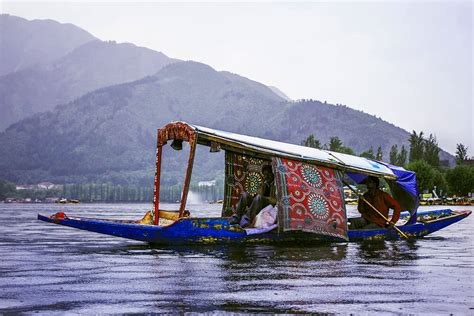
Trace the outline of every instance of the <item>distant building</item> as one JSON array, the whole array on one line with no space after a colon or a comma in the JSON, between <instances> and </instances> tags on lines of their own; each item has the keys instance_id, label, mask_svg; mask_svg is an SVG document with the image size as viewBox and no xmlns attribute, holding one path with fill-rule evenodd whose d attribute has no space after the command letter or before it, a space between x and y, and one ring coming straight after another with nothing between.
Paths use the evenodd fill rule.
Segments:
<instances>
[{"instance_id":1,"label":"distant building","mask_svg":"<svg viewBox=\"0 0 474 316\"><path fill-rule=\"evenodd\" d=\"M44 200L45 203L55 203L60 199L57 197L46 197Z\"/></svg>"},{"instance_id":2,"label":"distant building","mask_svg":"<svg viewBox=\"0 0 474 316\"><path fill-rule=\"evenodd\" d=\"M46 190L53 189L55 186L56 185L50 182L41 182L36 185L37 188L44 189L48 189Z\"/></svg>"},{"instance_id":3,"label":"distant building","mask_svg":"<svg viewBox=\"0 0 474 316\"><path fill-rule=\"evenodd\" d=\"M216 180L213 180L209 181L202 181L198 182L198 186L201 187L209 187L216 186Z\"/></svg>"},{"instance_id":4,"label":"distant building","mask_svg":"<svg viewBox=\"0 0 474 316\"><path fill-rule=\"evenodd\" d=\"M42 189L49 190L55 188L56 186L56 185L50 182L42 182L35 185L18 185L16 186L16 190L25 190Z\"/></svg>"},{"instance_id":5,"label":"distant building","mask_svg":"<svg viewBox=\"0 0 474 316\"><path fill-rule=\"evenodd\" d=\"M35 188L35 186L33 185L17 185L16 188L16 190L30 190Z\"/></svg>"}]
</instances>

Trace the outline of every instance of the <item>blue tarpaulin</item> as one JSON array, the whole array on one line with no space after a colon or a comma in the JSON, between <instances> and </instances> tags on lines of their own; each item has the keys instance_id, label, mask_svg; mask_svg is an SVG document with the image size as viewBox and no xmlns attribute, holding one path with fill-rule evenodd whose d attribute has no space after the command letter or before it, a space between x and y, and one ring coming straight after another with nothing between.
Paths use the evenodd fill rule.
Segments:
<instances>
[{"instance_id":1,"label":"blue tarpaulin","mask_svg":"<svg viewBox=\"0 0 474 316\"><path fill-rule=\"evenodd\" d=\"M417 184L416 176L415 172L407 170L401 167L396 166L383 162L377 161L383 164L391 170L397 176L397 180L386 180L390 187L394 199L398 201L402 209L408 211L411 215L410 219L407 224L410 224L416 222L416 214L419 204ZM356 183L360 183L368 177L366 174L351 173L347 172L346 174Z\"/></svg>"}]
</instances>

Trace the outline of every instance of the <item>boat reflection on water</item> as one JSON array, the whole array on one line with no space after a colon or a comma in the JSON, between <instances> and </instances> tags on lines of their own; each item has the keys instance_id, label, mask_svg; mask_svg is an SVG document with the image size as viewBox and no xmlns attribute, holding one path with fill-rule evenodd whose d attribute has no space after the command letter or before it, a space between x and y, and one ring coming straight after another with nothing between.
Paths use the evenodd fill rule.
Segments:
<instances>
[{"instance_id":1,"label":"boat reflection on water","mask_svg":"<svg viewBox=\"0 0 474 316\"><path fill-rule=\"evenodd\" d=\"M418 247L417 242L390 242L343 243L329 245L309 246L249 245L242 247L229 245L198 247L149 247L156 257L156 263L159 267L167 257L177 259L171 272L172 278L165 291L172 297L181 297L180 306L188 311L207 311L210 300L217 310L248 312L289 312L308 311L324 313L344 310L344 305L349 306L383 302L385 310L395 311L400 308L400 301L407 303L415 303L420 297L415 286L404 290L405 284L402 280L416 284L422 275L417 269ZM155 296L156 304L162 304L163 297L159 290ZM163 277L163 266L156 269L157 277ZM190 295L196 299L189 300Z\"/></svg>"},{"instance_id":2,"label":"boat reflection on water","mask_svg":"<svg viewBox=\"0 0 474 316\"><path fill-rule=\"evenodd\" d=\"M371 262L375 264L409 264L409 261L415 261L419 258L418 253L419 246L416 240L403 241L405 242L393 241L363 242L351 244L347 243L333 244L307 245L305 244L300 246L292 245L263 245L259 244L242 247L238 245L216 245L155 247L147 245L132 247L136 250L138 248L151 250L158 256L166 254L178 256L209 257L226 261L230 266L241 263L270 264L278 265L279 262L292 262L300 264L305 262L332 261L347 261L346 264L353 262Z\"/></svg>"},{"instance_id":3,"label":"boat reflection on water","mask_svg":"<svg viewBox=\"0 0 474 316\"><path fill-rule=\"evenodd\" d=\"M400 264L407 264L407 261L414 261L418 259L417 251L419 247L416 240L409 240L402 243L390 241L369 242L365 241L357 244L356 249L357 252L356 257L363 260L372 261L377 264L389 264L393 265Z\"/></svg>"},{"instance_id":4,"label":"boat reflection on water","mask_svg":"<svg viewBox=\"0 0 474 316\"><path fill-rule=\"evenodd\" d=\"M148 246L157 253L171 253L182 256L208 256L228 261L232 263L259 262L266 262L270 260L274 262L285 261L291 260L299 262L325 260L344 260L347 254L347 243L332 245L326 243L318 245L303 245L300 247L293 245L267 245L257 244L246 247L231 244L229 245L202 245L158 247Z\"/></svg>"}]
</instances>

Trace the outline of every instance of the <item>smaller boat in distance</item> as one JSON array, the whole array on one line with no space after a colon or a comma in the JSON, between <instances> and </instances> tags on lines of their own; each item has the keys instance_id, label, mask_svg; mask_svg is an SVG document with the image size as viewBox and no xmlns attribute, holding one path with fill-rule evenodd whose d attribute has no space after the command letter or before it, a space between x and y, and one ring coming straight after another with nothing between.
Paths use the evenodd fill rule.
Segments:
<instances>
[{"instance_id":1,"label":"smaller boat in distance","mask_svg":"<svg viewBox=\"0 0 474 316\"><path fill-rule=\"evenodd\" d=\"M62 204L79 204L80 202L80 201L76 199L72 199L60 198L62 199L58 199L55 203Z\"/></svg>"},{"instance_id":2,"label":"smaller boat in distance","mask_svg":"<svg viewBox=\"0 0 474 316\"><path fill-rule=\"evenodd\" d=\"M275 242L300 243L382 240L423 237L461 220L470 215L471 211L456 211L445 209L417 213L419 203L415 173L378 161L345 154L279 142L192 125L182 122L172 122L158 130L154 198L153 208L140 220L109 220L68 216L62 212L50 216L38 215L39 220L89 231L157 244L238 243L271 243ZM369 229L349 229L342 184L351 178L354 183L359 183L369 176L384 179L390 187L392 196L398 201L404 211L396 227ZM210 152L225 151L225 182L222 214L218 217L194 217L186 207L187 197L196 149L197 145L210 147ZM230 220L230 216L235 212L238 201L244 191L254 197L264 184L263 170L271 167L275 180L272 188L275 192L277 219L276 223L265 227L244 228ZM171 212L160 209L159 193L163 146L169 146L177 151L182 149L183 142L188 142L190 150L179 209Z\"/></svg>"}]
</instances>

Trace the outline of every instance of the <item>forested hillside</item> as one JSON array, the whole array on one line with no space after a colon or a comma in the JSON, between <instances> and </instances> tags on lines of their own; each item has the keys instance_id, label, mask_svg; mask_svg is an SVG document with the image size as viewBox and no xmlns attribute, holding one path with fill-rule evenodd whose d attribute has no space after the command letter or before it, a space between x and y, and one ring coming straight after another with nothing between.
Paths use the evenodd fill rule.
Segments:
<instances>
[{"instance_id":1,"label":"forested hillside","mask_svg":"<svg viewBox=\"0 0 474 316\"><path fill-rule=\"evenodd\" d=\"M99 41L78 28L49 21L31 21L3 15L0 21L9 27L1 32L11 39L2 44L2 53L23 55L26 67L22 67L13 59L6 59L15 71L0 77L0 129L10 123L25 117L0 134L0 177L18 183L36 183L43 181L65 184L70 183L108 183L126 185L151 186L154 173L154 166L156 129L173 120L183 120L193 124L297 144L312 133L323 143L327 143L332 136L337 136L357 154L380 146L386 159L392 145L408 145L409 133L381 119L343 105L334 105L312 100L291 101L279 90L226 71L219 72L207 65L190 61L184 62L169 58L161 53L133 45ZM198 150L193 180L223 179L223 154L206 155L206 150ZM36 63L31 46L49 33L69 34L72 40L54 44L58 52L54 60L43 58ZM177 155L167 160L168 172L163 172L163 183L173 185L184 173L185 155ZM22 47L30 53L20 54L10 31L22 38L29 34L36 39L24 42ZM33 32L32 25L47 26L42 32ZM48 50L40 45L41 54L48 54ZM15 29L10 25L24 25ZM62 40L57 35L54 40Z\"/></svg>"},{"instance_id":2,"label":"forested hillside","mask_svg":"<svg viewBox=\"0 0 474 316\"><path fill-rule=\"evenodd\" d=\"M131 44L118 44L114 42L105 42L94 40L76 48L66 55L50 63L33 66L20 71L8 74L0 78L0 107L2 114L0 121L0 130L15 122L32 114L52 110L57 105L71 101L87 92L115 84L133 81L155 73L165 66L175 61L161 53Z\"/></svg>"},{"instance_id":3,"label":"forested hillside","mask_svg":"<svg viewBox=\"0 0 474 316\"><path fill-rule=\"evenodd\" d=\"M133 81L155 73L165 66L176 61L162 53L128 43L105 42L97 39L82 29L69 24L62 24L49 20L35 20L31 21L8 15L0 15L0 33L1 37L0 48L1 53L0 86L0 132L12 124L32 114L51 110L57 105L69 102L88 92L107 86Z\"/></svg>"},{"instance_id":4,"label":"forested hillside","mask_svg":"<svg viewBox=\"0 0 474 316\"><path fill-rule=\"evenodd\" d=\"M388 154L391 144L407 144L408 132L372 116L346 107L327 104L316 101L287 102L276 95L266 86L227 72L218 72L206 65L193 62L179 62L165 67L155 75L130 83L104 88L88 94L70 103L58 107L52 112L37 114L14 125L0 135L0 177L22 183L31 183L42 180L62 183L68 182L109 181L116 183L149 183L153 176L156 129L172 120L184 120L195 124L283 141L298 143L312 132L325 142L330 136L337 135L348 145L358 152L364 151L371 146L381 146ZM207 166L201 170L201 179L214 178L223 158L214 156L209 160L196 162ZM171 164L177 169L178 161L172 159Z\"/></svg>"}]
</instances>

